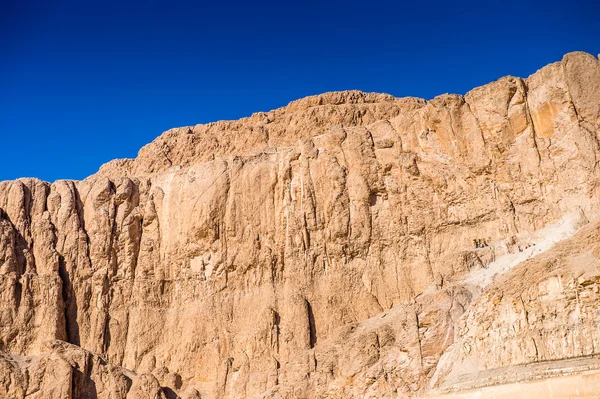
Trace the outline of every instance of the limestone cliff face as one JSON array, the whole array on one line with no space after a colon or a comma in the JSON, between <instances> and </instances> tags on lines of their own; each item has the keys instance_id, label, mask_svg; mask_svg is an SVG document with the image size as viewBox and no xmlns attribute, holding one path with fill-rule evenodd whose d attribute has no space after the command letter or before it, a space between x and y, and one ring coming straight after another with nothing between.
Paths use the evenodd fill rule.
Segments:
<instances>
[{"instance_id":1,"label":"limestone cliff face","mask_svg":"<svg viewBox=\"0 0 600 399\"><path fill-rule=\"evenodd\" d=\"M328 93L296 101L283 108L244 119L170 130L142 149L135 160L115 160L84 181L60 181L50 184L30 178L0 183L0 351L1 397L176 397L229 398L278 397L407 397L450 384L456 377L449 364L463 364L465 369L491 370L518 364L600 353L598 338L600 263L594 240L580 240L563 250L551 249L534 269L524 264L487 277L485 268L520 256L517 247L531 243L537 233L572 220L571 232L596 217L600 210L600 61L587 53L571 53L526 79L506 77L463 95L442 95L430 101L356 92ZM474 238L485 238L490 247L474 249ZM54 358L60 366L49 370L45 365Z\"/></svg>"}]
</instances>

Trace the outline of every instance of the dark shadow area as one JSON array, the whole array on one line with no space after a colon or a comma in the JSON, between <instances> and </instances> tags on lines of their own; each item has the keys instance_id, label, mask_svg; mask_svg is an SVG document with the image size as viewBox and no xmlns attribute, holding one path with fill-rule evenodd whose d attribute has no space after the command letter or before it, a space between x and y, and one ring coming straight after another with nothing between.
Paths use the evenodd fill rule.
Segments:
<instances>
[{"instance_id":1,"label":"dark shadow area","mask_svg":"<svg viewBox=\"0 0 600 399\"><path fill-rule=\"evenodd\" d=\"M317 342L317 334L314 315L312 307L308 300L305 300L307 309L308 320L309 326L309 342L310 348L314 348Z\"/></svg>"},{"instance_id":2,"label":"dark shadow area","mask_svg":"<svg viewBox=\"0 0 600 399\"><path fill-rule=\"evenodd\" d=\"M17 278L21 277L26 271L27 265L27 255L32 256L30 248L28 243L22 234L15 225L12 221L9 216L5 211L0 208L0 220L6 220L10 225L14 233L15 240L14 247L15 254L17 263L16 268Z\"/></svg>"},{"instance_id":3,"label":"dark shadow area","mask_svg":"<svg viewBox=\"0 0 600 399\"><path fill-rule=\"evenodd\" d=\"M84 399L97 399L98 395L97 391L96 384L90 377L82 372L76 368L73 368L72 381L72 388L73 398Z\"/></svg>"},{"instance_id":4,"label":"dark shadow area","mask_svg":"<svg viewBox=\"0 0 600 399\"><path fill-rule=\"evenodd\" d=\"M171 388L167 387L162 387L163 392L165 395L167 399L178 399L179 397Z\"/></svg>"},{"instance_id":5,"label":"dark shadow area","mask_svg":"<svg viewBox=\"0 0 600 399\"><path fill-rule=\"evenodd\" d=\"M76 345L80 346L80 337L79 326L77 320L77 315L78 309L74 289L69 274L66 269L64 257L60 254L59 259L59 276L62 281L62 294L64 305L64 312L66 327L67 342Z\"/></svg>"},{"instance_id":6,"label":"dark shadow area","mask_svg":"<svg viewBox=\"0 0 600 399\"><path fill-rule=\"evenodd\" d=\"M32 253L32 250L30 250L29 245L24 237L11 220L6 212L0 208L0 220L5 220L10 224L15 236L15 252L17 263L15 273L16 271L16 276L13 294L15 301L15 311L18 311L20 307L22 299L22 293L23 289L21 279L27 268L27 259L26 255Z\"/></svg>"},{"instance_id":7,"label":"dark shadow area","mask_svg":"<svg viewBox=\"0 0 600 399\"><path fill-rule=\"evenodd\" d=\"M108 311L106 311L105 314L104 330L103 335L103 355L107 355L110 345L111 341L110 322L110 316Z\"/></svg>"},{"instance_id":8,"label":"dark shadow area","mask_svg":"<svg viewBox=\"0 0 600 399\"><path fill-rule=\"evenodd\" d=\"M20 307L21 302L22 298L22 284L20 280L21 279L16 279L15 284L14 291L14 295L16 306L16 308L17 312Z\"/></svg>"},{"instance_id":9,"label":"dark shadow area","mask_svg":"<svg viewBox=\"0 0 600 399\"><path fill-rule=\"evenodd\" d=\"M377 204L378 198L377 194L375 193L371 193L369 197L369 202L370 206L375 206Z\"/></svg>"}]
</instances>

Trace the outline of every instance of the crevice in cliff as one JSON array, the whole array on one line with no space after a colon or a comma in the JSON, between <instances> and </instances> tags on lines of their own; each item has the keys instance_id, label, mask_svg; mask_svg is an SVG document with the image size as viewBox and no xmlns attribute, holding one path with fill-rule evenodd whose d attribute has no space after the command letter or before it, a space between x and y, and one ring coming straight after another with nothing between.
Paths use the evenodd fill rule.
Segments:
<instances>
[{"instance_id":1,"label":"crevice in cliff","mask_svg":"<svg viewBox=\"0 0 600 399\"><path fill-rule=\"evenodd\" d=\"M536 339L532 337L532 342L535 352L534 357L535 355L535 361L539 361L539 353L538 346L535 340Z\"/></svg>"},{"instance_id":2,"label":"crevice in cliff","mask_svg":"<svg viewBox=\"0 0 600 399\"><path fill-rule=\"evenodd\" d=\"M225 366L225 373L222 384L221 389L219 393L219 397L222 397L225 393L227 389L227 385L229 381L229 375L231 372L232 367L233 363L233 358L230 357L226 359Z\"/></svg>"},{"instance_id":3,"label":"crevice in cliff","mask_svg":"<svg viewBox=\"0 0 600 399\"><path fill-rule=\"evenodd\" d=\"M69 274L66 269L65 261L63 256L59 254L59 277L62 283L62 295L64 310L65 325L67 342L76 345L80 345L80 338L79 327L77 319L77 312L78 312L74 289Z\"/></svg>"},{"instance_id":4,"label":"crevice in cliff","mask_svg":"<svg viewBox=\"0 0 600 399\"><path fill-rule=\"evenodd\" d=\"M112 216L110 219L111 228L107 247L107 264L109 272L107 270L107 274L111 277L117 273L118 262L115 248L114 247L115 240L118 239L117 225L118 205L114 199L116 191L115 184L109 180L109 195L111 200L109 206L113 205L112 206Z\"/></svg>"},{"instance_id":5,"label":"crevice in cliff","mask_svg":"<svg viewBox=\"0 0 600 399\"><path fill-rule=\"evenodd\" d=\"M280 325L281 319L279 313L275 310L271 308L271 314L272 318L271 322L270 341L270 345L273 350L277 353L279 353L280 341L279 343L280 337Z\"/></svg>"},{"instance_id":6,"label":"crevice in cliff","mask_svg":"<svg viewBox=\"0 0 600 399\"><path fill-rule=\"evenodd\" d=\"M317 332L316 328L315 319L312 307L309 301L305 299L305 302L307 313L309 332L309 346L311 349L314 348L317 342Z\"/></svg>"},{"instance_id":7,"label":"crevice in cliff","mask_svg":"<svg viewBox=\"0 0 600 399\"><path fill-rule=\"evenodd\" d=\"M453 142L453 146L455 146L459 142L460 138L457 134L454 128L456 121L451 108L450 108L446 105L444 108L450 120L449 126L451 134L452 134ZM464 99L461 95L460 97L463 101L464 102ZM462 156L466 154L460 154Z\"/></svg>"},{"instance_id":8,"label":"crevice in cliff","mask_svg":"<svg viewBox=\"0 0 600 399\"><path fill-rule=\"evenodd\" d=\"M524 100L526 113L528 122L531 126L533 146L536 152L538 160L538 169L541 164L541 156L537 142L537 134L535 126L530 110L528 98L529 92L529 88L527 83L521 79L521 83L523 84L524 90Z\"/></svg>"},{"instance_id":9,"label":"crevice in cliff","mask_svg":"<svg viewBox=\"0 0 600 399\"><path fill-rule=\"evenodd\" d=\"M92 378L94 366L94 360L92 354L86 352L83 357L83 364L78 364L78 367L72 367L71 387L73 398L82 398L86 397L91 398L98 398L98 393L96 383Z\"/></svg>"},{"instance_id":10,"label":"crevice in cliff","mask_svg":"<svg viewBox=\"0 0 600 399\"><path fill-rule=\"evenodd\" d=\"M137 267L139 263L139 259L141 250L142 239L144 230L144 220L145 214L141 211L139 217L137 217L135 222L137 225L135 241L134 253L131 266L130 267L131 277L131 281L130 285L133 287L135 280ZM142 202L140 196L141 196L140 189L140 184L138 180L133 184L135 192L132 196L137 199L134 205L139 209L142 208ZM152 187L152 183L150 179L148 181L147 193L149 194Z\"/></svg>"},{"instance_id":11,"label":"crevice in cliff","mask_svg":"<svg viewBox=\"0 0 600 399\"><path fill-rule=\"evenodd\" d=\"M585 120L581 115L576 106L571 95L571 89L569 86L569 79L567 78L567 68L568 58L566 58L560 63L563 74L566 87L567 85L567 90L565 90L566 93L572 106L573 106L573 110L577 119L578 119L578 124L580 125L579 121L580 122Z\"/></svg>"},{"instance_id":12,"label":"crevice in cliff","mask_svg":"<svg viewBox=\"0 0 600 399\"><path fill-rule=\"evenodd\" d=\"M20 230L18 228L13 222L7 212L0 208L0 220L4 220L8 222L11 230L14 235L14 241L12 247L16 259L15 271L18 278L24 274L27 270L27 258L26 254L30 255L32 251L31 250L27 241Z\"/></svg>"},{"instance_id":13,"label":"crevice in cliff","mask_svg":"<svg viewBox=\"0 0 600 399\"><path fill-rule=\"evenodd\" d=\"M516 233L519 233L518 222L519 222L519 218L518 218L516 209L512 200L509 197L509 208L512 215L512 219L513 225L514 228Z\"/></svg>"},{"instance_id":14,"label":"crevice in cliff","mask_svg":"<svg viewBox=\"0 0 600 399\"><path fill-rule=\"evenodd\" d=\"M15 302L15 306L17 311L19 310L22 298L22 284L19 278L16 278L15 282L14 291L13 296L14 294Z\"/></svg>"},{"instance_id":15,"label":"crevice in cliff","mask_svg":"<svg viewBox=\"0 0 600 399\"><path fill-rule=\"evenodd\" d=\"M429 284L435 281L435 275L431 259L431 243L428 235L427 230L425 230L424 235L425 259L428 267L429 277L430 279Z\"/></svg>"},{"instance_id":16,"label":"crevice in cliff","mask_svg":"<svg viewBox=\"0 0 600 399\"><path fill-rule=\"evenodd\" d=\"M102 356L108 359L108 352L110 348L111 341L110 322L111 318L110 313L110 306L112 302L112 294L113 292L110 286L109 276L105 276L103 283L102 292L102 296L105 300L103 302L104 319L104 323L102 335Z\"/></svg>"},{"instance_id":17,"label":"crevice in cliff","mask_svg":"<svg viewBox=\"0 0 600 399\"><path fill-rule=\"evenodd\" d=\"M31 229L32 225L32 217L33 197L30 188L25 184L23 184L23 188L25 197L25 220L26 224L25 229L26 231L22 233L27 235L30 241L27 245L28 252L29 258L25 261L30 260L30 265L31 270L27 270L27 261L25 265L24 272L32 271L34 272L37 270L36 263L34 247L33 237Z\"/></svg>"},{"instance_id":18,"label":"crevice in cliff","mask_svg":"<svg viewBox=\"0 0 600 399\"><path fill-rule=\"evenodd\" d=\"M487 143L485 139L483 130L481 126L481 124L478 118L472 110L470 105L466 98L463 97L464 102L466 105L468 109L470 114L474 117L476 124L479 130L480 134L484 146L487 150Z\"/></svg>"},{"instance_id":19,"label":"crevice in cliff","mask_svg":"<svg viewBox=\"0 0 600 399\"><path fill-rule=\"evenodd\" d=\"M421 336L420 329L420 323L419 318L418 311L415 311L416 329L416 333L418 342L419 350L419 355L421 367L425 366L424 365L423 356L423 352Z\"/></svg>"}]
</instances>

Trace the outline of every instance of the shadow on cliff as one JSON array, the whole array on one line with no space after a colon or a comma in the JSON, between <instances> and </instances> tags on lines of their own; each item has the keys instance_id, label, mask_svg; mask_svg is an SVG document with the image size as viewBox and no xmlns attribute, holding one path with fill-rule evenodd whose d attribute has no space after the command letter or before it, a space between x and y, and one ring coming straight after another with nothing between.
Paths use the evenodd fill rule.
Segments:
<instances>
[{"instance_id":1,"label":"shadow on cliff","mask_svg":"<svg viewBox=\"0 0 600 399\"><path fill-rule=\"evenodd\" d=\"M310 348L314 348L317 342L317 333L314 313L311 305L309 301L305 300L306 307L308 320L309 334L309 344Z\"/></svg>"},{"instance_id":2,"label":"shadow on cliff","mask_svg":"<svg viewBox=\"0 0 600 399\"><path fill-rule=\"evenodd\" d=\"M98 394L96 384L92 379L89 374L87 369L85 373L73 367L72 386L74 398L83 399L94 399L98 398Z\"/></svg>"},{"instance_id":3,"label":"shadow on cliff","mask_svg":"<svg viewBox=\"0 0 600 399\"><path fill-rule=\"evenodd\" d=\"M167 399L178 399L179 397L175 391L168 387L162 387L163 392L165 395Z\"/></svg>"},{"instance_id":4,"label":"shadow on cliff","mask_svg":"<svg viewBox=\"0 0 600 399\"><path fill-rule=\"evenodd\" d=\"M62 294L64 306L64 314L66 326L66 330L67 342L80 346L80 338L79 325L77 321L78 308L74 288L69 274L66 269L64 257L60 254L59 259L59 275L62 282Z\"/></svg>"},{"instance_id":5,"label":"shadow on cliff","mask_svg":"<svg viewBox=\"0 0 600 399\"><path fill-rule=\"evenodd\" d=\"M15 311L18 311L21 303L22 291L22 286L21 277L26 272L27 266L27 261L26 254L29 247L27 242L24 237L11 220L7 213L0 207L0 220L4 220L8 222L14 233L15 240L13 249L16 260L15 270L17 278L15 279L15 283L13 295L15 302Z\"/></svg>"}]
</instances>

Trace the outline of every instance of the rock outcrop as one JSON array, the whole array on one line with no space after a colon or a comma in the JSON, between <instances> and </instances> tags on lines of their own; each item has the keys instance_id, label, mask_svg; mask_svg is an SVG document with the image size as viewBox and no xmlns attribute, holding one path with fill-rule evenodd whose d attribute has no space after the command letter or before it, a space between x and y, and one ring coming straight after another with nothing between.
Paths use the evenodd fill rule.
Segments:
<instances>
[{"instance_id":1,"label":"rock outcrop","mask_svg":"<svg viewBox=\"0 0 600 399\"><path fill-rule=\"evenodd\" d=\"M508 381L500 371L512 366L600 355L599 307L600 255L597 218L600 210L600 61L587 53L569 53L562 61L546 66L528 78L506 77L462 95L442 95L429 101L358 92L328 93L299 100L279 109L243 119L172 129L141 149L137 159L112 161L86 180L49 183L27 178L0 184L0 398L221 398L404 397L455 392L469 379L496 371L495 383ZM474 248L473 239L485 239L486 247Z\"/></svg>"}]
</instances>

